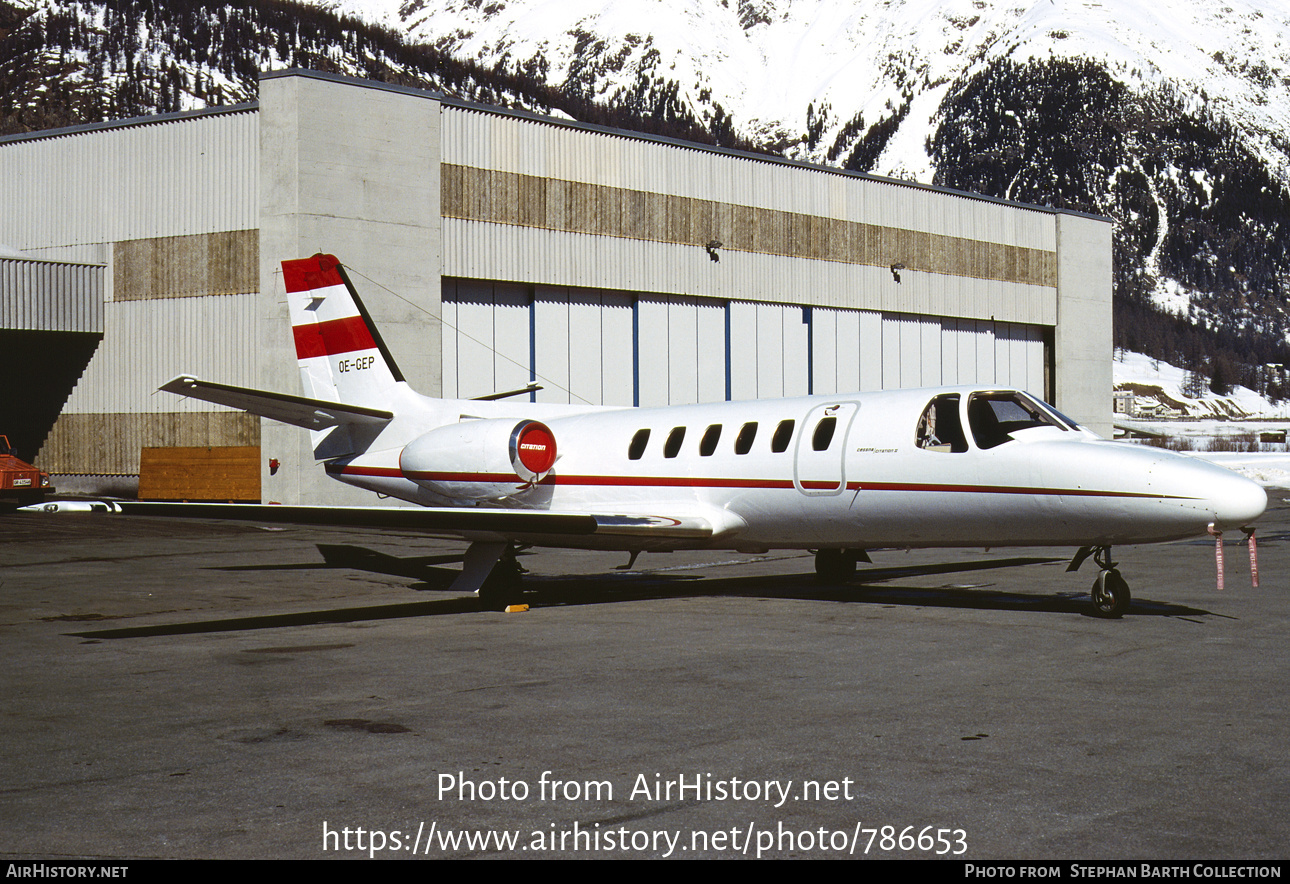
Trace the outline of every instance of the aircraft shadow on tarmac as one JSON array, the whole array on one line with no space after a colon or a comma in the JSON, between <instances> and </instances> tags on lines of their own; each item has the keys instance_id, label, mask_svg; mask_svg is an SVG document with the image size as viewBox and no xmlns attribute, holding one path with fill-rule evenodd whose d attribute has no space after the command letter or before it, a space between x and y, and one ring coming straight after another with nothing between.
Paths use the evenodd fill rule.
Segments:
<instances>
[{"instance_id":1,"label":"aircraft shadow on tarmac","mask_svg":"<svg viewBox=\"0 0 1290 884\"><path fill-rule=\"evenodd\" d=\"M932 586L883 586L891 580L1054 563L1065 560L1048 557L1016 557L979 561L863 569L846 583L823 585L812 574L717 577L654 571L629 571L567 576L526 576L523 602L535 609L681 598L710 597L796 599L868 605L971 609L1092 615L1087 592L1072 591L1053 594L1030 594L990 588L991 584L943 584ZM254 630L330 623L335 624L486 612L493 610L472 595L434 600L151 625L69 633L87 639L109 639ZM318 544L323 563L221 566L217 571L268 571L348 569L405 577L421 581L408 588L418 591L446 591L458 572L437 566L462 562L462 555L399 557L358 546ZM1198 608L1137 598L1127 616L1200 616L1212 613Z\"/></svg>"}]
</instances>

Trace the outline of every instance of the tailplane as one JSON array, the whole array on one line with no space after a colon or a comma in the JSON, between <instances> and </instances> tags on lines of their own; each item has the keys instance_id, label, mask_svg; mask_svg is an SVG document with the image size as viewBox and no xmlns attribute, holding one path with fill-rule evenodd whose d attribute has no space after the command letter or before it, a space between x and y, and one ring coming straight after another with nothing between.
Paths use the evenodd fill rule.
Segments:
<instances>
[{"instance_id":1,"label":"tailplane","mask_svg":"<svg viewBox=\"0 0 1290 884\"><path fill-rule=\"evenodd\" d=\"M339 261L332 255L317 254L309 258L282 261L282 265L295 346L306 397L334 402L373 403L389 402L397 384L404 383L404 379Z\"/></svg>"}]
</instances>

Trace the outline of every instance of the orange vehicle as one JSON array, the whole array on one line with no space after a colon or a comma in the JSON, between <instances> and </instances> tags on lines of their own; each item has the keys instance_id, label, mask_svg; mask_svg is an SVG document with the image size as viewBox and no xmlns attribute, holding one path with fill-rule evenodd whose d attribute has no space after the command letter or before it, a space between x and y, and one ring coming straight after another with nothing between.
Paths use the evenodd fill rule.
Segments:
<instances>
[{"instance_id":1,"label":"orange vehicle","mask_svg":"<svg viewBox=\"0 0 1290 884\"><path fill-rule=\"evenodd\" d=\"M15 450L10 446L7 436L0 435L0 509L42 502L47 494L53 490L50 486L50 475L18 458Z\"/></svg>"}]
</instances>

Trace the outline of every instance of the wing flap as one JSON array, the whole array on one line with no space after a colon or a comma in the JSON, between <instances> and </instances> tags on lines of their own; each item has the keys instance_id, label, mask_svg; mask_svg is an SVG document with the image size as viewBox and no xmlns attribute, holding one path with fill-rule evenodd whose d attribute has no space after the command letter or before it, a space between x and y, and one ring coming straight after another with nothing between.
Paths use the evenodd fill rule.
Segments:
<instances>
[{"instance_id":1,"label":"wing flap","mask_svg":"<svg viewBox=\"0 0 1290 884\"><path fill-rule=\"evenodd\" d=\"M369 425L381 425L393 419L393 413L383 410L203 381L189 376L180 376L163 385L160 390L234 408L263 417L311 430L319 430L346 424Z\"/></svg>"}]
</instances>

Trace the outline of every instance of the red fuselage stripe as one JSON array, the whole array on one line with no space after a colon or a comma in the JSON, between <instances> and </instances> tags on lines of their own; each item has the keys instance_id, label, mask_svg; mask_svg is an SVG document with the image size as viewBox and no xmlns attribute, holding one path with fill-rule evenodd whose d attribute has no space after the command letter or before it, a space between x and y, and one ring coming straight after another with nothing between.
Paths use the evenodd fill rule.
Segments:
<instances>
[{"instance_id":1,"label":"red fuselage stripe","mask_svg":"<svg viewBox=\"0 0 1290 884\"><path fill-rule=\"evenodd\" d=\"M319 356L334 355L377 348L375 342L364 320L359 315L307 325L294 326L293 330L298 359L304 359Z\"/></svg>"},{"instance_id":2,"label":"red fuselage stripe","mask_svg":"<svg viewBox=\"0 0 1290 884\"><path fill-rule=\"evenodd\" d=\"M1059 489L1038 487L920 483L856 482L847 482L847 490L1001 494L1013 494L1039 496L1067 496L1164 499L1193 499L1174 495L1163 495L1146 492L1128 492L1085 489ZM539 484L577 486L732 488L761 489L789 489L795 487L793 481L781 479L760 479L567 475L549 475ZM507 474L459 473L417 471L406 474L395 468L347 466L327 469L334 474L410 479L414 481L503 484L524 484L516 475ZM835 489L838 483L825 481L805 481L801 486L814 490Z\"/></svg>"}]
</instances>

